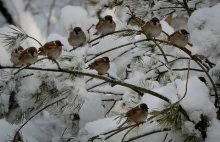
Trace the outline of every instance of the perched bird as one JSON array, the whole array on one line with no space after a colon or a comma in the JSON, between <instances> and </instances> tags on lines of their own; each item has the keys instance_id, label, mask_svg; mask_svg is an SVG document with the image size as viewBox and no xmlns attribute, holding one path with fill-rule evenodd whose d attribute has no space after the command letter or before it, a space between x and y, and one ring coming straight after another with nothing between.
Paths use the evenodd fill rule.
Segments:
<instances>
[{"instance_id":1,"label":"perched bird","mask_svg":"<svg viewBox=\"0 0 220 142\"><path fill-rule=\"evenodd\" d=\"M188 36L189 34L186 30L182 29L180 30L179 30L175 32L168 37L168 40L172 43L178 46L185 47L188 43Z\"/></svg>"},{"instance_id":2,"label":"perched bird","mask_svg":"<svg viewBox=\"0 0 220 142\"><path fill-rule=\"evenodd\" d=\"M21 54L19 58L19 64L26 65L30 65L36 62L38 58L38 53L36 48L34 47L30 47L26 49L21 53Z\"/></svg>"},{"instance_id":3,"label":"perched bird","mask_svg":"<svg viewBox=\"0 0 220 142\"><path fill-rule=\"evenodd\" d=\"M115 31L116 25L116 24L113 19L112 16L108 15L106 15L104 19L100 19L96 26L97 31L94 35L102 34L103 35L110 33Z\"/></svg>"},{"instance_id":4,"label":"perched bird","mask_svg":"<svg viewBox=\"0 0 220 142\"><path fill-rule=\"evenodd\" d=\"M142 29L145 34L148 38L153 38L157 37L161 34L162 30L162 27L158 18L155 17L153 18L149 21L145 23L142 27Z\"/></svg>"},{"instance_id":5,"label":"perched bird","mask_svg":"<svg viewBox=\"0 0 220 142\"><path fill-rule=\"evenodd\" d=\"M138 123L142 122L146 120L148 115L148 109L149 109L147 105L145 103L141 103L141 104L133 108L127 112L126 111L125 117L127 117L127 120L121 125L119 127L123 126L126 122L128 124L133 123Z\"/></svg>"},{"instance_id":6,"label":"perched bird","mask_svg":"<svg viewBox=\"0 0 220 142\"><path fill-rule=\"evenodd\" d=\"M55 41L47 42L44 46L40 47L38 51L39 55L48 56L49 59L54 60L56 59L61 55L62 49L63 44L58 40Z\"/></svg>"},{"instance_id":7,"label":"perched bird","mask_svg":"<svg viewBox=\"0 0 220 142\"><path fill-rule=\"evenodd\" d=\"M69 44L72 46L74 47L72 48L76 48L85 44L86 40L86 36L85 34L80 27L75 27L70 33L68 39Z\"/></svg>"},{"instance_id":8,"label":"perched bird","mask_svg":"<svg viewBox=\"0 0 220 142\"><path fill-rule=\"evenodd\" d=\"M21 46L19 46L19 47L13 50L11 54L11 59L10 60L13 64L13 66L21 65L19 63L19 61L20 63L19 58L21 54L24 50L25 49Z\"/></svg>"},{"instance_id":9,"label":"perched bird","mask_svg":"<svg viewBox=\"0 0 220 142\"><path fill-rule=\"evenodd\" d=\"M110 62L109 64L110 61L108 57L105 57L97 59L95 61L90 64L89 63L89 68L92 69L96 70L100 76L101 75L106 74L110 67Z\"/></svg>"},{"instance_id":10,"label":"perched bird","mask_svg":"<svg viewBox=\"0 0 220 142\"><path fill-rule=\"evenodd\" d=\"M146 23L141 19L137 17L133 16L131 16L127 21L128 26L129 25L141 27Z\"/></svg>"}]
</instances>

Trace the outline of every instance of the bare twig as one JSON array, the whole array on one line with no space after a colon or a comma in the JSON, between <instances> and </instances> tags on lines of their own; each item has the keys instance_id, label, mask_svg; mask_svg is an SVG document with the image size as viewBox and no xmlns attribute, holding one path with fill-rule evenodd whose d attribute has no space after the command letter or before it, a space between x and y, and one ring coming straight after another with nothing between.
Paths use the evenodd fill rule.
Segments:
<instances>
[{"instance_id":1,"label":"bare twig","mask_svg":"<svg viewBox=\"0 0 220 142\"><path fill-rule=\"evenodd\" d=\"M110 108L106 113L105 116L110 112L115 105L117 101L115 99L113 103L113 104Z\"/></svg>"},{"instance_id":2,"label":"bare twig","mask_svg":"<svg viewBox=\"0 0 220 142\"><path fill-rule=\"evenodd\" d=\"M191 16L191 12L189 8L186 0L183 0L184 7L186 10L189 16Z\"/></svg>"},{"instance_id":3,"label":"bare twig","mask_svg":"<svg viewBox=\"0 0 220 142\"><path fill-rule=\"evenodd\" d=\"M133 129L137 126L130 128L125 134L122 139L121 142L123 142L126 136L128 135L131 130L132 132L132 128Z\"/></svg>"},{"instance_id":4,"label":"bare twig","mask_svg":"<svg viewBox=\"0 0 220 142\"><path fill-rule=\"evenodd\" d=\"M168 135L168 134L167 132L164 138L163 142L165 142Z\"/></svg>"},{"instance_id":5,"label":"bare twig","mask_svg":"<svg viewBox=\"0 0 220 142\"><path fill-rule=\"evenodd\" d=\"M65 96L47 105L39 110L33 115L28 119L27 119L25 123L20 126L16 131L15 135L14 136L15 139L16 137L19 133L22 128L33 118L38 114L47 108L65 99L66 99L67 96Z\"/></svg>"},{"instance_id":6,"label":"bare twig","mask_svg":"<svg viewBox=\"0 0 220 142\"><path fill-rule=\"evenodd\" d=\"M126 30L121 30L112 32L104 35L102 35L88 42L89 43L91 43L97 40L109 35L123 32L134 31L138 32L138 31L130 29L124 29Z\"/></svg>"},{"instance_id":7,"label":"bare twig","mask_svg":"<svg viewBox=\"0 0 220 142\"><path fill-rule=\"evenodd\" d=\"M218 101L219 99L216 86L215 86L214 82L209 74L206 69L202 66L201 62L203 62L196 56L191 54L191 50L190 52L187 48L181 47L167 41L160 40L158 39L154 39L157 41L163 43L167 43L165 44L171 45L178 48L183 51L191 57L200 67L205 73L209 79L211 83L215 93L216 98L215 96L215 107L217 107Z\"/></svg>"},{"instance_id":8,"label":"bare twig","mask_svg":"<svg viewBox=\"0 0 220 142\"><path fill-rule=\"evenodd\" d=\"M130 142L138 139L152 134L163 132L169 131L172 129L164 128L166 129L154 131L145 133L141 135L130 138L126 141L123 142Z\"/></svg>"}]
</instances>

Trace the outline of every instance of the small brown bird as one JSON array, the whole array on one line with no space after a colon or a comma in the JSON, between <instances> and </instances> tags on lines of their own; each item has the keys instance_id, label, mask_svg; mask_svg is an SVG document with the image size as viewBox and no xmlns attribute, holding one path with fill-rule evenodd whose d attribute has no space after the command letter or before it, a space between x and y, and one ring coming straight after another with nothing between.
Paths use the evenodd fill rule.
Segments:
<instances>
[{"instance_id":1,"label":"small brown bird","mask_svg":"<svg viewBox=\"0 0 220 142\"><path fill-rule=\"evenodd\" d=\"M141 104L133 108L127 112L126 111L125 117L127 117L127 119L124 123L119 126L120 127L127 123L127 124L136 123L144 122L147 118L148 114L148 109L149 109L147 105L145 103L141 103Z\"/></svg>"},{"instance_id":2,"label":"small brown bird","mask_svg":"<svg viewBox=\"0 0 220 142\"><path fill-rule=\"evenodd\" d=\"M80 27L75 27L70 33L68 39L69 44L72 46L74 47L72 48L76 48L85 44L86 40L86 36L85 34Z\"/></svg>"},{"instance_id":3,"label":"small brown bird","mask_svg":"<svg viewBox=\"0 0 220 142\"><path fill-rule=\"evenodd\" d=\"M11 54L11 59L10 60L13 64L14 67L20 65L20 63L19 58L21 54L24 50L25 49L21 46L19 46L19 47L13 50Z\"/></svg>"},{"instance_id":4,"label":"small brown bird","mask_svg":"<svg viewBox=\"0 0 220 142\"><path fill-rule=\"evenodd\" d=\"M100 19L96 26L97 31L94 35L102 34L103 35L110 33L115 31L116 25L116 24L113 19L112 16L108 15L106 15L104 19Z\"/></svg>"},{"instance_id":5,"label":"small brown bird","mask_svg":"<svg viewBox=\"0 0 220 142\"><path fill-rule=\"evenodd\" d=\"M134 26L142 27L145 23L143 20L137 17L133 16L132 16L128 19L127 24Z\"/></svg>"},{"instance_id":6,"label":"small brown bird","mask_svg":"<svg viewBox=\"0 0 220 142\"><path fill-rule=\"evenodd\" d=\"M18 64L25 65L30 65L36 62L38 58L38 53L36 48L34 47L30 47L26 49L21 53L21 54L19 58L19 62L21 62Z\"/></svg>"},{"instance_id":7,"label":"small brown bird","mask_svg":"<svg viewBox=\"0 0 220 142\"><path fill-rule=\"evenodd\" d=\"M62 49L63 44L58 40L55 41L47 42L44 46L40 47L38 51L39 53L39 55L48 56L49 59L54 60L56 59L61 55Z\"/></svg>"},{"instance_id":8,"label":"small brown bird","mask_svg":"<svg viewBox=\"0 0 220 142\"><path fill-rule=\"evenodd\" d=\"M142 26L142 29L145 34L148 38L153 38L157 37L161 34L162 30L162 27L158 18L154 17L149 21L147 22Z\"/></svg>"},{"instance_id":9,"label":"small brown bird","mask_svg":"<svg viewBox=\"0 0 220 142\"><path fill-rule=\"evenodd\" d=\"M188 43L188 36L189 34L186 30L182 29L180 30L179 30L170 35L168 39L170 42L178 46L185 47Z\"/></svg>"},{"instance_id":10,"label":"small brown bird","mask_svg":"<svg viewBox=\"0 0 220 142\"><path fill-rule=\"evenodd\" d=\"M92 69L96 70L100 76L101 75L106 74L110 67L110 61L108 57L105 57L97 59L95 61L90 64L89 63L89 68Z\"/></svg>"}]
</instances>

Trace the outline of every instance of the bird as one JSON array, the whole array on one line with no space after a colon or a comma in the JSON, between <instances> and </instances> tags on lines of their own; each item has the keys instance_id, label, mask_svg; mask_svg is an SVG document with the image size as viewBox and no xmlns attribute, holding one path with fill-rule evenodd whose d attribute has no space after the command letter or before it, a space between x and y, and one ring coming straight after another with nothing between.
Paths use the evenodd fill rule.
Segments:
<instances>
[{"instance_id":1,"label":"bird","mask_svg":"<svg viewBox=\"0 0 220 142\"><path fill-rule=\"evenodd\" d=\"M124 123L119 126L120 127L127 123L128 124L133 123L137 123L135 124L142 122L143 122L147 119L148 113L148 109L149 109L147 105L148 104L142 103L137 106L133 108L127 112L126 111L125 116L127 119Z\"/></svg>"},{"instance_id":2,"label":"bird","mask_svg":"<svg viewBox=\"0 0 220 142\"><path fill-rule=\"evenodd\" d=\"M168 37L168 40L172 43L176 45L181 47L185 47L188 43L189 41L188 37L189 33L184 29L179 29L181 30L176 31Z\"/></svg>"},{"instance_id":3,"label":"bird","mask_svg":"<svg viewBox=\"0 0 220 142\"><path fill-rule=\"evenodd\" d=\"M53 41L45 43L45 45L39 48L38 53L39 55L48 56L48 57L50 60L54 60L58 58L61 54L62 53L62 49L63 43L62 45L61 41L57 40L55 41Z\"/></svg>"},{"instance_id":4,"label":"bird","mask_svg":"<svg viewBox=\"0 0 220 142\"><path fill-rule=\"evenodd\" d=\"M95 60L95 61L88 65L90 69L93 69L97 71L99 75L102 75L107 73L110 67L110 61L108 57L103 57L101 58Z\"/></svg>"},{"instance_id":5,"label":"bird","mask_svg":"<svg viewBox=\"0 0 220 142\"><path fill-rule=\"evenodd\" d=\"M154 17L149 21L147 22L142 26L142 29L144 33L147 37L148 38L153 38L157 37L161 34L162 30L162 27L158 18Z\"/></svg>"},{"instance_id":6,"label":"bird","mask_svg":"<svg viewBox=\"0 0 220 142\"><path fill-rule=\"evenodd\" d=\"M115 31L116 25L116 24L113 19L112 16L108 15L107 15L103 18L105 19L100 19L96 26L97 32L92 35L97 35L99 34L104 35Z\"/></svg>"},{"instance_id":7,"label":"bird","mask_svg":"<svg viewBox=\"0 0 220 142\"><path fill-rule=\"evenodd\" d=\"M145 21L139 18L134 15L132 15L127 21L127 25L129 25L141 27L145 24Z\"/></svg>"},{"instance_id":8,"label":"bird","mask_svg":"<svg viewBox=\"0 0 220 142\"><path fill-rule=\"evenodd\" d=\"M12 51L10 60L12 63L14 67L20 65L20 63L19 58L21 54L24 50L25 49L21 46L19 46L19 47L15 49Z\"/></svg>"},{"instance_id":9,"label":"bird","mask_svg":"<svg viewBox=\"0 0 220 142\"><path fill-rule=\"evenodd\" d=\"M37 61L38 57L38 53L36 48L34 47L30 47L26 49L21 53L21 54L19 58L19 64L26 65L28 66L35 63Z\"/></svg>"},{"instance_id":10,"label":"bird","mask_svg":"<svg viewBox=\"0 0 220 142\"><path fill-rule=\"evenodd\" d=\"M69 44L75 49L76 48L85 44L86 40L86 36L84 32L80 27L75 27L70 33L68 39Z\"/></svg>"}]
</instances>

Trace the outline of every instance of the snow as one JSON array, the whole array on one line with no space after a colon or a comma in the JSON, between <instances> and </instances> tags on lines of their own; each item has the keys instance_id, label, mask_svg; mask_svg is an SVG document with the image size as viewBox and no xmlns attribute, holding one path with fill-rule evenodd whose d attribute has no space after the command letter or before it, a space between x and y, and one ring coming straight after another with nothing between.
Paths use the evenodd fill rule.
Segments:
<instances>
[{"instance_id":1,"label":"snow","mask_svg":"<svg viewBox=\"0 0 220 142\"><path fill-rule=\"evenodd\" d=\"M46 141L59 142L64 129L67 128L64 137L77 137L71 141L79 140L85 142L90 138L98 134L101 139L97 141L115 142L121 140L127 131L123 131L106 140L104 133L116 129L125 119L124 117L120 123L114 119L118 116L123 116L130 109L137 106L141 103L146 103L149 108L149 112L156 110L163 110L168 103L150 94L146 93L141 96L135 91L130 88L110 83L106 83L100 86L95 86L105 81L93 78L89 81L90 77L86 77L81 75L53 72L45 72L29 70L23 70L16 75L11 75L18 69L12 70L6 69L0 71L0 114L7 115L6 120L0 120L0 128L6 129L0 132L0 141L8 140L7 135L12 133L14 129L18 127L20 123L15 125L8 124L15 120L17 115L21 115L24 112L32 110L26 114L25 120L29 118L40 109L61 98L66 97L65 99L49 107L40 114L36 116L22 129L22 133L25 139L32 142ZM53 40L59 40L64 44L62 54L57 60L63 69L75 70L96 75L97 71L87 69L88 65L96 59L107 56L110 60L110 68L108 72L109 76L116 78L117 81L121 81L147 89L160 94L169 99L171 103L175 103L183 97L185 93L186 77L187 70L183 71L170 71L162 64L166 62L156 46L151 42L134 43L145 38L144 34L133 37L121 37L117 34L113 35L109 35L87 44L71 52L68 51L72 49L67 40L70 28L80 26L85 33L88 41L97 37L92 34L96 31L94 26L91 29L89 34L87 31L93 24L96 25L98 20L95 14L97 9L104 5L112 4L113 0L98 1L101 2L95 7L84 7L67 5L57 1L60 7L53 10L49 36L45 38L42 33L46 31L45 25L43 26L42 18L37 17L29 11L23 10L25 5L22 0L12 1L17 10L22 28L30 35L44 43ZM216 120L216 110L210 95L210 82L204 73L194 71L190 71L186 95L180 103L183 108L189 117L191 121L182 120L182 129L176 132L168 131L154 134L135 140L136 142L151 141L163 141L166 134L168 134L166 141L181 142L185 141L181 134L195 134L200 138L200 132L195 129L195 124L201 120L201 114L207 116L211 126L207 127L207 142L218 142L220 138L218 133L220 130L220 125L218 120ZM220 3L210 8L201 8L193 12L188 22L188 30L190 33L190 41L194 47L185 46L194 54L204 55L216 63L215 67L208 71L217 85L220 77L212 72L220 70L220 63L217 57L220 52L220 31L219 24ZM139 30L139 27L127 26L125 22L128 17L128 8L114 8L105 10L101 15L101 18L108 14L112 16L117 25L116 30L120 30L129 28ZM161 130L156 121L152 120L151 122L147 122L131 131L124 140L143 134L154 131ZM189 57L184 52L172 46L160 43L160 45L166 54L170 55L167 61L172 61L179 57ZM11 66L10 59L10 53L3 45L0 40L0 66ZM153 13L161 19L165 13L155 13L151 10L155 10L164 5L161 1L152 9L149 8L147 3L143 1L137 1L142 4L141 8L137 7L137 12L144 8ZM48 60L44 60L30 66L33 67L57 69L57 65ZM173 69L188 68L188 59L174 61L169 67ZM15 91L15 100L19 105L14 109L9 109L9 95L11 91ZM176 30L163 20L161 20L162 29L169 35ZM22 44L25 48L32 46L41 47L34 40L28 40ZM128 43L131 44L98 56L97 55L103 52ZM207 86L197 78L204 75L209 85ZM130 73L129 77L125 79L127 66L130 63ZM195 62L191 61L191 68L201 69ZM158 38L162 40L167 40L166 34L161 34ZM1 28L0 33L5 33L9 32L9 28ZM143 19L147 21L153 16L149 14ZM75 114L79 114L80 120L75 119ZM167 72L158 77L158 72ZM194 6L195 1L192 1L189 6ZM137 56L141 56L141 60L135 60ZM22 77L28 74L32 76ZM140 16L145 13L138 13ZM108 74L103 76L108 78ZM203 3L199 6L204 7ZM51 5L45 2L44 4Z\"/></svg>"},{"instance_id":2,"label":"snow","mask_svg":"<svg viewBox=\"0 0 220 142\"><path fill-rule=\"evenodd\" d=\"M193 13L188 22L188 27L190 34L190 40L195 47L191 48L195 50L192 50L193 54L199 54L203 55L207 57L211 56L214 57L220 52L220 46L219 48L220 42L219 40L220 36L220 32L219 23L220 25L219 17L218 13L220 12L220 4L217 4L211 8L207 8L199 9ZM209 52L211 51L216 51L214 52ZM199 39L198 37L199 35Z\"/></svg>"}]
</instances>

